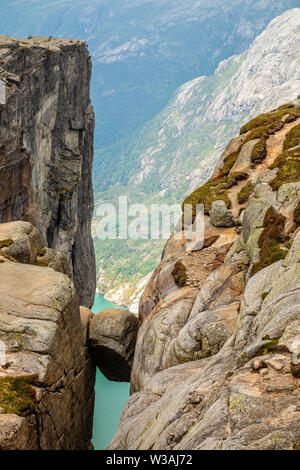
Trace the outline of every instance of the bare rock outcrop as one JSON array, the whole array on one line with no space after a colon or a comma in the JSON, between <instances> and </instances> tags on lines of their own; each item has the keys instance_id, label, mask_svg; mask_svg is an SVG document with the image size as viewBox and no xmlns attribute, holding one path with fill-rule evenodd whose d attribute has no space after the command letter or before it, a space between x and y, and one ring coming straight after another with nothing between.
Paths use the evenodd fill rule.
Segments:
<instances>
[{"instance_id":1,"label":"bare rock outcrop","mask_svg":"<svg viewBox=\"0 0 300 470\"><path fill-rule=\"evenodd\" d=\"M95 269L94 252L90 229L93 207L92 177L94 118L90 97L91 60L85 42L79 40L38 37L27 39L15 39L0 35L0 79L5 91L5 102L0 104L0 222L23 220L30 222L41 232L47 247L64 253L71 267L71 274L82 304L90 308L93 303L95 288Z\"/></svg>"},{"instance_id":2,"label":"bare rock outcrop","mask_svg":"<svg viewBox=\"0 0 300 470\"><path fill-rule=\"evenodd\" d=\"M209 181L185 199L188 204L204 204L205 216L204 238L198 247L183 237L180 241L173 235L167 243L161 263L154 273L141 298L139 316L139 328L131 380L132 394L123 411L118 430L108 449L162 449L166 450L219 449L298 449L300 430L299 387L300 333L300 174L299 161L300 139L300 104L297 100L273 111L259 116L244 126L239 137L230 142ZM230 211L236 222L234 227L215 227L209 216L213 202L221 200ZM242 174L233 170L235 163L243 161Z\"/></svg>"},{"instance_id":3,"label":"bare rock outcrop","mask_svg":"<svg viewBox=\"0 0 300 470\"><path fill-rule=\"evenodd\" d=\"M87 308L79 307L79 300L71 279L57 266L57 272L38 260L46 250L43 246L42 238L38 231L27 222L13 222L0 225L0 326L0 449L90 449L91 445L94 401L95 366L87 344L88 325L92 314ZM67 264L67 259L52 250L52 258L62 260L63 264Z\"/></svg>"},{"instance_id":4,"label":"bare rock outcrop","mask_svg":"<svg viewBox=\"0 0 300 470\"><path fill-rule=\"evenodd\" d=\"M122 382L129 382L133 360L138 326L138 319L134 314L126 310L120 309L106 309L93 316L90 323L88 343L93 355L95 362L104 375L110 380Z\"/></svg>"}]
</instances>

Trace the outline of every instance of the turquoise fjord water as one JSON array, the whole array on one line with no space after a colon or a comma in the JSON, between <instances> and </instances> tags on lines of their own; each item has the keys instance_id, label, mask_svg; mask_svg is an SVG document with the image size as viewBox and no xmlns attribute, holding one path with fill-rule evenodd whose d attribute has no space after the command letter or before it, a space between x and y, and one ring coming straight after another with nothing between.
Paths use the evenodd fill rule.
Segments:
<instances>
[{"instance_id":1,"label":"turquoise fjord water","mask_svg":"<svg viewBox=\"0 0 300 470\"><path fill-rule=\"evenodd\" d=\"M120 415L123 407L129 396L129 383L123 383L113 382L106 379L102 373L97 369L95 389L95 405L94 416L93 439L94 448L97 450L104 450L110 443L117 429ZM95 314L107 308L120 308L120 307L104 299L102 295L96 293L94 304L92 310Z\"/></svg>"}]
</instances>

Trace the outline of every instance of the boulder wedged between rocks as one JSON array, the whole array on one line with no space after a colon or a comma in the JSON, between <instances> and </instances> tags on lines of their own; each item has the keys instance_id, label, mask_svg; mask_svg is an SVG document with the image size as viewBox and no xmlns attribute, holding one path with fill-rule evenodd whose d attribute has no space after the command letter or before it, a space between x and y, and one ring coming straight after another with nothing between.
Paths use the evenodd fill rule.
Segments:
<instances>
[{"instance_id":1,"label":"boulder wedged between rocks","mask_svg":"<svg viewBox=\"0 0 300 470\"><path fill-rule=\"evenodd\" d=\"M93 316L90 322L88 344L98 367L109 380L121 382L129 382L133 360L138 326L138 319L134 314L126 310L118 309L106 309Z\"/></svg>"}]
</instances>

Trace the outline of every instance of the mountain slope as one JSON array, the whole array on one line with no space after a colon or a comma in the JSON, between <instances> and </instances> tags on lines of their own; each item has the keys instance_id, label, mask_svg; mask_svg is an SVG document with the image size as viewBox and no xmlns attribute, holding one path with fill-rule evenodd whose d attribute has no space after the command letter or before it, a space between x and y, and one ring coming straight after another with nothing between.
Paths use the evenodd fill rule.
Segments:
<instances>
[{"instance_id":1,"label":"mountain slope","mask_svg":"<svg viewBox=\"0 0 300 470\"><path fill-rule=\"evenodd\" d=\"M164 111L148 124L138 136L133 144L130 152L124 156L124 167L139 162L131 171L128 186L115 187L113 191L98 194L98 198L114 200L121 194L128 194L148 203L154 200L169 202L180 202L185 195L208 179L219 156L224 149L225 142L234 136L240 126L252 117L269 109L271 102L275 107L296 97L300 91L300 9L294 9L273 20L266 30L256 39L248 51L238 56L234 56L219 65L214 75L210 77L199 77L184 85L178 90ZM122 241L108 241L105 246L96 239L96 257L105 263L106 271L101 274L100 288L104 291L114 286L118 292L109 292L108 297L113 300L128 303L128 298L133 294L132 287L145 274L143 258L136 256L134 262L136 277L125 269L131 264L133 247L139 252L138 243L126 250L126 243ZM156 245L151 241L143 242L141 249L148 252L147 266L153 270L163 243ZM113 258L106 255L113 246L114 250ZM120 294L120 286L126 291ZM120 260L122 260L122 271L120 271ZM117 250L122 244L122 252Z\"/></svg>"},{"instance_id":2,"label":"mountain slope","mask_svg":"<svg viewBox=\"0 0 300 470\"><path fill-rule=\"evenodd\" d=\"M152 276L141 298L139 309L139 327L131 376L131 396L124 407L117 432L108 450L299 450L300 346L300 99L252 119L229 144L222 156L210 181L190 195L188 200L194 204L205 203L203 244L199 246L199 232L191 242L171 236L166 245L162 260ZM193 219L184 225L190 231L193 226Z\"/></svg>"},{"instance_id":3,"label":"mountain slope","mask_svg":"<svg viewBox=\"0 0 300 470\"><path fill-rule=\"evenodd\" d=\"M131 141L131 134L136 132L165 106L175 90L183 83L197 76L212 73L220 61L245 50L253 40L265 27L271 19L285 11L298 5L298 0L109 0L9 0L0 4L0 33L19 37L31 35L74 37L87 40L93 58L92 99L96 114L95 146L97 151L95 162L95 187L100 190L125 178L127 166L119 163L119 155L125 152Z\"/></svg>"}]
</instances>

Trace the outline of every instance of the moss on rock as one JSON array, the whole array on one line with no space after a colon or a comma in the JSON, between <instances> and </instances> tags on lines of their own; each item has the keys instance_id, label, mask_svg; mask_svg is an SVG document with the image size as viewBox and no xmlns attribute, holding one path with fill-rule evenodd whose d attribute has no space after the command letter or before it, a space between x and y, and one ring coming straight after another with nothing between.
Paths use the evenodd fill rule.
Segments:
<instances>
[{"instance_id":1,"label":"moss on rock","mask_svg":"<svg viewBox=\"0 0 300 470\"><path fill-rule=\"evenodd\" d=\"M277 125L281 122L283 117L285 117L285 122L289 122L297 118L300 114L300 110L293 105L287 104L282 106L276 110L269 113L265 113L261 114L253 119L243 126L240 130L241 135L254 129L260 127L264 126L273 127Z\"/></svg>"},{"instance_id":2,"label":"moss on rock","mask_svg":"<svg viewBox=\"0 0 300 470\"><path fill-rule=\"evenodd\" d=\"M259 238L258 243L260 250L260 258L258 262L253 265L250 275L252 276L261 270L286 256L287 251L280 246L288 239L284 231L285 223L285 217L280 214L271 206L267 211L264 220L264 228Z\"/></svg>"},{"instance_id":3,"label":"moss on rock","mask_svg":"<svg viewBox=\"0 0 300 470\"><path fill-rule=\"evenodd\" d=\"M300 226L300 201L299 201L295 209L294 214L294 221L298 227L299 224Z\"/></svg>"},{"instance_id":4,"label":"moss on rock","mask_svg":"<svg viewBox=\"0 0 300 470\"><path fill-rule=\"evenodd\" d=\"M247 179L249 176L247 173L243 172L239 171L241 172L232 172L228 178L227 182L225 185L226 189L230 189L231 187L235 185L240 181Z\"/></svg>"},{"instance_id":5,"label":"moss on rock","mask_svg":"<svg viewBox=\"0 0 300 470\"><path fill-rule=\"evenodd\" d=\"M298 145L300 145L300 124L298 124L290 130L287 134L284 142L283 149L285 151Z\"/></svg>"},{"instance_id":6,"label":"moss on rock","mask_svg":"<svg viewBox=\"0 0 300 470\"><path fill-rule=\"evenodd\" d=\"M15 263L17 263L16 259L10 256L5 253L0 249L0 256L9 261L11 261Z\"/></svg>"},{"instance_id":7,"label":"moss on rock","mask_svg":"<svg viewBox=\"0 0 300 470\"><path fill-rule=\"evenodd\" d=\"M40 260L42 259L39 260L34 264L41 267L48 267L49 265L49 261L47 260Z\"/></svg>"},{"instance_id":8,"label":"moss on rock","mask_svg":"<svg viewBox=\"0 0 300 470\"><path fill-rule=\"evenodd\" d=\"M0 406L5 413L14 414L20 416L24 416L38 412L37 411L37 405L35 395L35 391L31 384L38 378L35 374L23 377L6 377L0 378Z\"/></svg>"},{"instance_id":9,"label":"moss on rock","mask_svg":"<svg viewBox=\"0 0 300 470\"><path fill-rule=\"evenodd\" d=\"M239 204L243 204L243 203L247 202L250 196L253 193L255 186L251 181L245 185L237 195L237 199Z\"/></svg>"},{"instance_id":10,"label":"moss on rock","mask_svg":"<svg viewBox=\"0 0 300 470\"><path fill-rule=\"evenodd\" d=\"M196 214L196 204L204 204L204 213L208 215L211 208L212 202L219 200L223 200L229 209L231 205L231 202L228 196L226 189L227 177L221 177L213 179L197 189L186 198L183 204L183 211L185 205L189 204L193 206L193 216L197 215Z\"/></svg>"},{"instance_id":11,"label":"moss on rock","mask_svg":"<svg viewBox=\"0 0 300 470\"><path fill-rule=\"evenodd\" d=\"M13 244L14 243L12 239L2 239L4 240L0 240L0 248L1 248L7 247Z\"/></svg>"},{"instance_id":12,"label":"moss on rock","mask_svg":"<svg viewBox=\"0 0 300 470\"><path fill-rule=\"evenodd\" d=\"M179 287L183 287L186 285L187 279L186 267L184 265L181 261L176 262L176 263L172 272L172 275L176 283Z\"/></svg>"},{"instance_id":13,"label":"moss on rock","mask_svg":"<svg viewBox=\"0 0 300 470\"><path fill-rule=\"evenodd\" d=\"M273 190L279 190L280 186L286 183L291 183L296 182L300 180L300 147L286 151L285 151L278 157L270 168L280 168L274 180L270 184Z\"/></svg>"}]
</instances>

